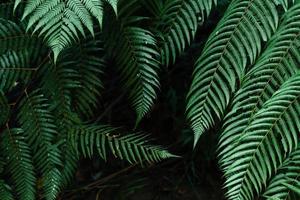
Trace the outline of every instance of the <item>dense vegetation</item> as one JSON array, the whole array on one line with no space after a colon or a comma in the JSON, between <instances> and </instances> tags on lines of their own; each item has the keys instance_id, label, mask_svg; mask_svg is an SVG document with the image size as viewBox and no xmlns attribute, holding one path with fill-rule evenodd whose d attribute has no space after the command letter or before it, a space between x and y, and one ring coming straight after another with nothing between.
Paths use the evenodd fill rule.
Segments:
<instances>
[{"instance_id":1,"label":"dense vegetation","mask_svg":"<svg viewBox=\"0 0 300 200\"><path fill-rule=\"evenodd\" d=\"M300 144L299 140L300 118L300 1L284 0L71 0L16 0L0 2L0 175L0 199L8 200L61 199L73 199L83 189L76 186L81 178L87 185L83 187L85 191L97 191L93 198L98 198L102 183L121 175L122 170L104 178L101 173L129 165L124 171L135 168L137 172L124 177L127 187L140 189L150 181L140 175L163 169L155 166L172 166L178 174L184 170L183 176L176 177L181 181L187 177L192 184L204 177L196 175L208 168L200 164L217 158L220 171L213 172L224 185L224 198L230 200L245 200L264 199L275 200L300 199ZM85 167L93 174L93 180L89 180L82 172ZM124 199L129 198L122 186L118 188ZM162 176L167 176L166 171L161 171ZM169 146L170 151L161 146ZM118 162L114 158L125 161Z\"/></svg>"}]
</instances>

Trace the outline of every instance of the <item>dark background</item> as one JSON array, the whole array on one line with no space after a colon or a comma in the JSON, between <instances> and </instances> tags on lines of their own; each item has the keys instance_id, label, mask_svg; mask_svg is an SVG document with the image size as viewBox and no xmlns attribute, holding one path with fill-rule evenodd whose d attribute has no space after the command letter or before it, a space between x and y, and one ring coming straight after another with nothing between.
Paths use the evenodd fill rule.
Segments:
<instances>
[{"instance_id":1,"label":"dark background","mask_svg":"<svg viewBox=\"0 0 300 200\"><path fill-rule=\"evenodd\" d=\"M114 158L111 155L109 160L105 162L96 157L92 160L82 160L75 178L73 185L62 194L61 199L76 200L84 199L115 200L206 200L220 200L224 199L222 187L222 174L219 170L216 158L217 135L219 127L218 125L212 130L203 135L196 148L193 151L193 134L186 122L184 112L186 103L185 98L190 85L193 68L194 63L201 53L201 51L209 35L213 30L224 13L224 11L228 4L229 0L222 0L217 7L214 8L210 16L198 30L196 36L195 40L177 60L176 64L161 70L161 90L159 93L159 97L152 111L141 123L137 129L139 131L144 131L151 134L151 137L156 139L152 143L161 145L167 147L172 153L182 157L167 160L152 166L131 166L127 163ZM125 127L129 130L133 129L135 120L135 116L126 99L126 95L120 90L120 80L116 72L111 70L114 68L108 66L104 74L105 89L101 100L102 105L99 111L100 115L98 120L108 122L116 126ZM113 61L108 64L113 65Z\"/></svg>"}]
</instances>

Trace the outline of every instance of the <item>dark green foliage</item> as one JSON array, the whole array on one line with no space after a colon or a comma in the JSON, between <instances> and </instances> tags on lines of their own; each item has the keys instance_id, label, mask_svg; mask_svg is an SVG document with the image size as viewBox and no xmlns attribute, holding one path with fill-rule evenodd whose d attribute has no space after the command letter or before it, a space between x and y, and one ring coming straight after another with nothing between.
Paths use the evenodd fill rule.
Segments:
<instances>
[{"instance_id":1,"label":"dark green foliage","mask_svg":"<svg viewBox=\"0 0 300 200\"><path fill-rule=\"evenodd\" d=\"M111 139L111 136L106 135L108 130L102 126L94 124L86 125L85 120L92 121L98 114L94 112L99 109L99 99L103 90L102 75L106 63L103 48L103 38L98 26L92 25L94 16L102 26L103 10L106 3L110 4L117 13L117 1L54 1L28 1L23 4L17 0L15 6L15 16L11 4L4 4L0 6L2 10L11 9L1 15L0 22L0 91L1 131L0 174L7 178L0 181L1 199L12 199L16 198L27 200L41 198L49 200L57 199L61 191L71 183L76 171L78 162L81 156L93 157L92 150L96 144L108 144L100 146L103 160L112 155L131 163L156 162L173 156L161 147L150 145L146 136L129 132L121 137ZM124 31L124 37L132 37L122 44L132 43L134 47L127 46L132 52L128 58L117 56L123 66L132 67L127 62L132 56L136 58L136 69L146 73L144 78L153 73L148 67L158 67L158 61L147 63L149 58L159 56L155 49L155 39L150 32L141 28L128 27ZM142 108L146 105L147 110L138 110L144 115L152 105L157 93L147 88L153 83L145 82L143 86L138 82L128 83L130 87L139 86L137 95L131 87L133 105ZM145 95L152 91L150 103ZM145 42L149 43L150 47L141 47ZM89 30L90 34L85 33L85 27ZM20 21L20 13L22 13L23 22ZM52 49L54 56L49 50L46 45ZM126 73L130 80L132 74ZM115 128L109 128L110 133ZM124 51L128 52L125 44ZM122 76L126 77L125 70ZM84 34L85 38L79 36Z\"/></svg>"},{"instance_id":2,"label":"dark green foliage","mask_svg":"<svg viewBox=\"0 0 300 200\"><path fill-rule=\"evenodd\" d=\"M208 17L212 8L213 4L217 4L216 0L201 1L187 0L189 1L173 0L166 0L164 1L147 1L146 5L152 13L153 17L153 30L158 36L159 46L161 50L161 58L162 64L168 66L175 63L177 55L180 55L191 42L194 38L199 25L204 22L204 19Z\"/></svg>"},{"instance_id":3,"label":"dark green foliage","mask_svg":"<svg viewBox=\"0 0 300 200\"><path fill-rule=\"evenodd\" d=\"M121 136L118 129L107 126L95 125L88 125L86 126L81 126L77 128L73 128L70 132L70 139L74 145L74 149L78 149L85 157L92 157L95 151L102 159L106 160L108 156L107 153L107 149L109 148L113 155L120 158L128 161L131 163L144 162L153 163L158 162L162 159L172 157L172 155L160 147L156 147L148 145L148 136L143 134L126 134L125 136Z\"/></svg>"},{"instance_id":4,"label":"dark green foliage","mask_svg":"<svg viewBox=\"0 0 300 200\"><path fill-rule=\"evenodd\" d=\"M36 190L35 192L36 176L32 160L32 156L30 147L26 142L25 138L22 133L23 133L21 129L11 129L8 127L2 138L1 145L3 154L6 164L6 168L15 187L16 193L19 199L35 199Z\"/></svg>"},{"instance_id":5,"label":"dark green foliage","mask_svg":"<svg viewBox=\"0 0 300 200\"><path fill-rule=\"evenodd\" d=\"M193 41L200 26L210 19L210 12L217 6L218 0L15 0L14 3L0 3L0 10L0 200L20 199L29 200L40 199L55 200L66 187L71 184L81 158L94 159L98 157L105 161L115 157L133 164L152 164L168 158L176 157L160 146L151 145L152 141L148 135L136 130L123 131L110 125L102 117L101 99L106 89L106 74L115 73L122 85L112 86L123 90L136 114L135 130L153 108L164 82L160 81L162 72L168 71ZM285 200L298 198L300 185L299 135L300 125L300 77L299 73L300 55L300 1L286 0L231 0L223 17L205 42L202 52L196 60L189 91L187 90L186 117L194 133L194 148L203 133L214 127L222 126L218 146L218 160L225 179L226 198L232 200L276 199ZM177 110L176 100L171 109Z\"/></svg>"},{"instance_id":6,"label":"dark green foliage","mask_svg":"<svg viewBox=\"0 0 300 200\"><path fill-rule=\"evenodd\" d=\"M197 61L193 76L193 81L188 95L187 112L187 117L190 122L195 133L195 141L196 143L202 133L211 127L215 123L215 119L221 119L229 103L231 95L236 89L237 83L244 75L247 64L253 64L261 50L261 43L268 40L272 34L276 29L278 22L278 15L275 7L273 3L269 1L253 0L247 1L232 1L225 15L209 38L200 57ZM270 16L268 19L264 15Z\"/></svg>"}]
</instances>

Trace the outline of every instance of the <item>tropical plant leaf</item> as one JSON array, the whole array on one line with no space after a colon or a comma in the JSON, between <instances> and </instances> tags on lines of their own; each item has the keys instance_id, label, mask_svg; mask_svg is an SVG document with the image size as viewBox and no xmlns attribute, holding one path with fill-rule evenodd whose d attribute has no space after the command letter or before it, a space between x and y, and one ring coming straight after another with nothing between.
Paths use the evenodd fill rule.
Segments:
<instances>
[{"instance_id":1,"label":"tropical plant leaf","mask_svg":"<svg viewBox=\"0 0 300 200\"><path fill-rule=\"evenodd\" d=\"M219 144L220 153L219 154L219 161L223 169L226 169L226 166L230 166L231 162L228 158L232 158L232 153L238 143L237 142L243 135L246 128L253 119L254 115L262 106L285 81L299 70L300 56L299 46L300 42L300 24L296 21L300 20L299 16L300 12L300 5L298 4L288 11L285 15L278 30L267 44L267 47L252 69L244 77L241 88L237 91L233 101L231 111L225 116L222 134L221 133Z\"/></svg>"},{"instance_id":2,"label":"tropical plant leaf","mask_svg":"<svg viewBox=\"0 0 300 200\"><path fill-rule=\"evenodd\" d=\"M238 144L232 153L232 157L227 159L232 160L234 156L234 162L228 167L225 173L226 181L225 186L228 190L227 195L228 199L241 199L250 200L254 198L254 193L259 194L267 181L282 163L286 154L290 153L296 149L299 138L298 131L300 127L299 119L300 113L300 75L297 74L284 83L280 89L269 99L255 115L252 122L250 124L245 130L245 132Z\"/></svg>"},{"instance_id":3,"label":"tropical plant leaf","mask_svg":"<svg viewBox=\"0 0 300 200\"><path fill-rule=\"evenodd\" d=\"M151 32L138 27L123 26L119 22L115 22L115 24L108 33L113 33L113 36L108 37L107 44L114 44L116 45L107 47L113 56L115 56L118 68L125 83L124 88L129 91L129 98L134 109L135 109L137 116L137 120L136 124L138 124L143 117L149 112L157 96L156 91L160 88L159 79L157 71L159 70L159 63L157 59L159 56L156 46L156 40Z\"/></svg>"},{"instance_id":4,"label":"tropical plant leaf","mask_svg":"<svg viewBox=\"0 0 300 200\"><path fill-rule=\"evenodd\" d=\"M25 141L25 139L23 135L23 131L20 129L11 129L7 128L2 137L1 146L3 149L7 164L6 169L9 172L11 181L13 182L17 196L21 199L31 200L35 200L36 190L35 186L36 184L36 175L34 169L33 163L32 162L32 158L29 145Z\"/></svg>"},{"instance_id":5,"label":"tropical plant leaf","mask_svg":"<svg viewBox=\"0 0 300 200\"><path fill-rule=\"evenodd\" d=\"M158 146L153 146L148 143L148 136L141 134L127 134L121 137L118 129L109 126L101 125L88 125L84 126L75 127L70 133L70 139L75 149L86 157L92 157L96 151L102 159L106 160L108 154L107 150L109 146L109 148L111 153L118 158L123 159L131 163L145 163L143 162L151 163L158 162L164 159L169 158L174 156L164 149Z\"/></svg>"},{"instance_id":6,"label":"tropical plant leaf","mask_svg":"<svg viewBox=\"0 0 300 200\"><path fill-rule=\"evenodd\" d=\"M14 200L14 197L13 196L11 187L4 182L4 180L0 180L0 199L7 200Z\"/></svg>"},{"instance_id":7,"label":"tropical plant leaf","mask_svg":"<svg viewBox=\"0 0 300 200\"><path fill-rule=\"evenodd\" d=\"M88 29L91 34L94 35L93 18L94 16L101 25L103 16L103 1L101 0L53 0L28 0L24 9L23 19L28 18L27 30L33 27L33 32L39 31L39 35L43 35L49 46L53 51L54 55L54 62L56 62L58 56L62 50L71 45L75 41L79 41L80 35L85 36L85 28ZM112 1L104 0L113 6L114 10L116 10L117 1ZM15 0L15 9L19 4L21 0Z\"/></svg>"},{"instance_id":8,"label":"tropical plant leaf","mask_svg":"<svg viewBox=\"0 0 300 200\"><path fill-rule=\"evenodd\" d=\"M300 182L298 182L294 185L287 183L282 183L282 184L292 191L298 194L299 196L300 194Z\"/></svg>"},{"instance_id":9,"label":"tropical plant leaf","mask_svg":"<svg viewBox=\"0 0 300 200\"><path fill-rule=\"evenodd\" d=\"M251 0L233 0L229 6L225 14L209 38L200 57L196 63L191 87L187 97L187 109L186 107L187 118L190 123L195 135L195 145L200 136L215 123L216 119L221 119L229 103L230 98L240 80L244 75L247 63L252 65L261 50L261 43L268 40L277 27L278 21L278 14L274 5L271 1ZM264 16L271 16L267 18Z\"/></svg>"},{"instance_id":10,"label":"tropical plant leaf","mask_svg":"<svg viewBox=\"0 0 300 200\"><path fill-rule=\"evenodd\" d=\"M49 110L48 100L39 91L35 91L29 94L25 90L25 96L23 100L20 104L20 110L18 120L25 134L29 144L31 148L35 153L33 157L34 162L38 170L42 173L42 177L43 181L42 183L46 200L54 200L56 199L62 185L61 174L57 167L62 167L62 162L61 153L57 146L53 144L56 136L57 138L57 129L54 118L52 114Z\"/></svg>"},{"instance_id":11,"label":"tropical plant leaf","mask_svg":"<svg viewBox=\"0 0 300 200\"><path fill-rule=\"evenodd\" d=\"M30 80L32 73L32 72L36 71L36 68L31 68L29 65L29 59L30 55L29 55L28 51L24 50L22 51L17 51L19 52L12 51L8 51L0 56L0 88L3 92L7 92L11 90L11 89L19 84L19 82L26 83Z\"/></svg>"},{"instance_id":12,"label":"tropical plant leaf","mask_svg":"<svg viewBox=\"0 0 300 200\"><path fill-rule=\"evenodd\" d=\"M31 35L27 33L25 33L24 29L19 25L14 22L7 19L0 18L0 44L1 42L0 49L0 54L4 54L5 53L9 50L18 52L18 51L26 49L28 52L30 48L35 50L40 49L41 49L41 42L35 35Z\"/></svg>"},{"instance_id":13,"label":"tropical plant leaf","mask_svg":"<svg viewBox=\"0 0 300 200\"><path fill-rule=\"evenodd\" d=\"M149 7L153 15L153 30L158 36L159 45L161 50L161 56L162 64L167 66L170 64L174 64L178 55L180 55L184 50L191 42L194 39L199 23L203 22L205 17L209 17L208 16L212 8L213 4L217 4L217 0L176 0L156 1L148 0L150 1L145 1L148 8Z\"/></svg>"},{"instance_id":14,"label":"tropical plant leaf","mask_svg":"<svg viewBox=\"0 0 300 200\"><path fill-rule=\"evenodd\" d=\"M64 160L63 164L63 168L61 172L62 176L63 186L66 187L72 183L77 169L78 167L78 162L79 160L78 153L69 140L66 139L66 141L63 146L62 151L63 152L64 152L63 160ZM64 137L67 138L68 138L68 136Z\"/></svg>"},{"instance_id":15,"label":"tropical plant leaf","mask_svg":"<svg viewBox=\"0 0 300 200\"><path fill-rule=\"evenodd\" d=\"M300 168L300 149L298 144L298 148L290 154L288 156L284 161L282 165L278 170L278 171L271 179L263 195L263 196L267 198L288 199L291 193L290 189L286 184L290 185L294 185L296 182L300 180L300 176L299 172Z\"/></svg>"},{"instance_id":16,"label":"tropical plant leaf","mask_svg":"<svg viewBox=\"0 0 300 200\"><path fill-rule=\"evenodd\" d=\"M70 57L74 58L72 64L73 68L77 71L79 76L78 81L81 87L72 91L72 98L73 104L77 111L87 117L91 117L95 115L95 111L98 105L98 101L101 95L101 91L104 87L101 79L103 72L103 70L106 64L105 59L99 55L103 55L103 43L99 39L93 40L90 36L86 40L77 45L68 52ZM101 35L95 34L99 37Z\"/></svg>"}]
</instances>

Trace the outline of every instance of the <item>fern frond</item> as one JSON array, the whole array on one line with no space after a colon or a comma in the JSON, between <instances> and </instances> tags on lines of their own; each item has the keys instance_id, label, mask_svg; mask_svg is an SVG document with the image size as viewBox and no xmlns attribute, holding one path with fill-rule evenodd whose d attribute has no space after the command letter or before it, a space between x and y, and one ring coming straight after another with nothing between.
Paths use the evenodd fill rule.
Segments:
<instances>
[{"instance_id":1,"label":"fern frond","mask_svg":"<svg viewBox=\"0 0 300 200\"><path fill-rule=\"evenodd\" d=\"M42 34L49 46L53 50L54 56L54 60L56 63L57 58L61 51L79 39L80 35L85 36L85 28L88 29L91 34L94 35L93 18L94 16L101 25L103 16L103 0L55 0L27 0L22 19L28 18L27 30L33 27L33 32L38 31L41 36ZM113 6L116 10L116 1L108 1ZM16 0L15 8L19 4L20 0Z\"/></svg>"},{"instance_id":2,"label":"fern frond","mask_svg":"<svg viewBox=\"0 0 300 200\"><path fill-rule=\"evenodd\" d=\"M63 185L66 186L67 186L72 183L78 166L78 164L77 164L79 160L78 153L74 148L70 141L66 138L68 138L68 135L65 137L66 139L62 149L62 152L64 152L63 160L64 160L63 164L63 168L61 172L62 176Z\"/></svg>"},{"instance_id":3,"label":"fern frond","mask_svg":"<svg viewBox=\"0 0 300 200\"><path fill-rule=\"evenodd\" d=\"M7 200L14 200L14 197L13 196L11 187L4 182L5 181L0 179L0 199Z\"/></svg>"},{"instance_id":4,"label":"fern frond","mask_svg":"<svg viewBox=\"0 0 300 200\"><path fill-rule=\"evenodd\" d=\"M285 160L282 165L278 170L278 171L271 179L263 195L264 197L269 198L277 198L281 200L287 200L290 194L290 189L286 187L283 183L290 184L288 185L293 185L298 181L300 181L300 173L299 175L300 167L300 147L298 144L298 148L289 155Z\"/></svg>"},{"instance_id":5,"label":"fern frond","mask_svg":"<svg viewBox=\"0 0 300 200\"><path fill-rule=\"evenodd\" d=\"M23 28L14 22L9 20L0 18L0 44L1 42L0 49L0 54L7 53L5 52L9 50L12 51L19 51L24 49L28 50L31 49L38 50L36 49L41 49L41 43L39 39L35 36L27 33L23 30Z\"/></svg>"},{"instance_id":6,"label":"fern frond","mask_svg":"<svg viewBox=\"0 0 300 200\"><path fill-rule=\"evenodd\" d=\"M223 18L218 25L209 38L200 57L195 64L195 69L193 73L193 79L191 87L187 97L187 109L186 107L187 118L190 123L195 135L195 145L200 136L215 123L216 119L222 119L225 110L229 103L230 97L236 89L236 85L243 76L248 62L252 64L255 60L261 49L261 43L268 40L277 27L278 21L278 15L275 6L271 1L251 0L233 0L229 6Z\"/></svg>"},{"instance_id":7,"label":"fern frond","mask_svg":"<svg viewBox=\"0 0 300 200\"><path fill-rule=\"evenodd\" d=\"M11 89L17 85L19 81L26 83L30 80L32 72L36 70L35 68L31 68L29 60L30 60L30 56L27 50L22 50L24 51L17 51L19 52L11 51L7 51L7 53L0 55L0 89L4 92L10 91Z\"/></svg>"},{"instance_id":8,"label":"fern frond","mask_svg":"<svg viewBox=\"0 0 300 200\"><path fill-rule=\"evenodd\" d=\"M247 128L239 143L233 151L234 162L230 165L225 173L225 177L227 178L225 185L228 190L227 195L229 199L233 199L250 200L254 198L254 193L259 194L266 182L282 163L285 155L296 149L298 143L300 124L298 116L300 116L300 74L297 74L284 83L280 89L269 99L255 115L253 120Z\"/></svg>"},{"instance_id":9,"label":"fern frond","mask_svg":"<svg viewBox=\"0 0 300 200\"><path fill-rule=\"evenodd\" d=\"M44 192L44 198L48 200L56 200L61 189L63 185L63 181L61 172L56 168L54 166L53 168L48 170L48 172L43 175L42 180Z\"/></svg>"},{"instance_id":10,"label":"fern frond","mask_svg":"<svg viewBox=\"0 0 300 200\"><path fill-rule=\"evenodd\" d=\"M70 132L70 139L76 150L81 153L86 157L92 157L96 150L102 159L106 160L108 154L107 151L108 146L113 155L119 158L126 160L131 163L145 163L143 162L151 163L158 162L164 159L169 158L174 156L164 149L158 146L149 145L148 140L146 135L136 134L131 133L124 136L120 136L118 129L109 126L97 125L86 125L82 126L76 127Z\"/></svg>"},{"instance_id":11,"label":"fern frond","mask_svg":"<svg viewBox=\"0 0 300 200\"><path fill-rule=\"evenodd\" d=\"M289 183L281 183L288 188L290 190L298 194L298 198L300 195L300 182L299 181L295 181L297 182L291 184Z\"/></svg>"},{"instance_id":12,"label":"fern frond","mask_svg":"<svg viewBox=\"0 0 300 200\"><path fill-rule=\"evenodd\" d=\"M103 54L102 43L99 39L94 40L90 37L85 41L83 41L70 50L68 53L73 59L74 62L71 66L77 71L79 76L78 81L81 87L72 91L72 100L74 107L78 112L87 117L95 116L95 110L98 104L99 98L101 95L101 89L103 89L103 84L101 78L103 72L102 71L106 64L104 60L101 56Z\"/></svg>"},{"instance_id":13,"label":"fern frond","mask_svg":"<svg viewBox=\"0 0 300 200\"><path fill-rule=\"evenodd\" d=\"M62 56L64 59L61 61L60 59L56 64L50 61L43 65L40 70L38 76L41 77L41 87L43 92L46 96L52 103L51 105L54 110L54 114L58 122L56 124L66 125L69 124L73 124L70 121L72 117L71 116L72 111L71 110L71 92L72 90L80 88L80 81L79 83L80 76L76 70L74 69L73 65L76 65L75 61L73 61L67 54L66 57ZM57 127L61 130L62 127Z\"/></svg>"},{"instance_id":14,"label":"fern frond","mask_svg":"<svg viewBox=\"0 0 300 200\"><path fill-rule=\"evenodd\" d=\"M7 129L4 133L2 140L1 147L3 147L4 153L6 160L7 164L6 169L9 173L12 181L15 187L14 191L16 191L17 196L21 199L31 200L35 200L36 188L35 190L36 181L36 177L33 164L31 155L30 148L26 142L21 129Z\"/></svg>"},{"instance_id":15,"label":"fern frond","mask_svg":"<svg viewBox=\"0 0 300 200\"><path fill-rule=\"evenodd\" d=\"M118 15L118 4L119 0L103 0L110 5L113 9L116 15Z\"/></svg>"},{"instance_id":16,"label":"fern frond","mask_svg":"<svg viewBox=\"0 0 300 200\"><path fill-rule=\"evenodd\" d=\"M56 145L53 145L54 139L57 135L57 129L54 118L52 114L49 110L48 100L39 91L35 91L29 94L25 90L25 97L20 104L20 110L18 114L18 120L26 136L28 143L31 147L34 152L33 160L37 168L42 174L42 183L46 200L55 200L59 192L62 185L61 175L60 172L57 168L62 166L61 152Z\"/></svg>"},{"instance_id":17,"label":"fern frond","mask_svg":"<svg viewBox=\"0 0 300 200\"><path fill-rule=\"evenodd\" d=\"M233 161L228 159L233 157L232 152L235 149L238 139L243 136L245 128L247 127L252 120L254 115L262 106L285 81L299 70L300 58L300 52L298 47L300 43L300 24L298 23L300 12L300 5L298 4L288 11L284 17L278 30L268 43L266 49L253 67L245 76L241 87L235 96L232 105L231 111L225 116L222 134L221 133L219 144L220 153L219 154L221 167L224 169Z\"/></svg>"},{"instance_id":18,"label":"fern frond","mask_svg":"<svg viewBox=\"0 0 300 200\"><path fill-rule=\"evenodd\" d=\"M177 56L181 54L184 50L191 42L194 38L198 27L200 22L204 21L204 18L208 16L212 8L213 4L217 4L217 0L169 0L161 2L162 1L152 1L150 0L150 4L155 5L152 8L152 12L154 15L154 31L159 37L159 43L161 51L161 56L162 64L166 66L170 64L174 64Z\"/></svg>"},{"instance_id":19,"label":"fern frond","mask_svg":"<svg viewBox=\"0 0 300 200\"><path fill-rule=\"evenodd\" d=\"M53 141L57 134L57 128L54 122L54 115L53 117L49 110L48 100L39 91L35 91L29 94L25 90L25 95L24 99L20 102L20 110L18 114L18 120L28 139L29 145L36 151L38 151L40 147L39 145L45 144L46 145L51 145L52 141Z\"/></svg>"},{"instance_id":20,"label":"fern frond","mask_svg":"<svg viewBox=\"0 0 300 200\"><path fill-rule=\"evenodd\" d=\"M156 91L160 88L159 79L157 71L159 70L159 63L157 60L159 54L156 48L156 41L152 33L144 29L136 27L122 27L120 24L116 23L109 32L113 34L108 37L108 45L113 44L117 44L107 47L109 50L116 58L117 65L120 72L125 83L124 88L129 91L129 98L134 109L135 109L137 116L137 124L150 110L157 96Z\"/></svg>"}]
</instances>

